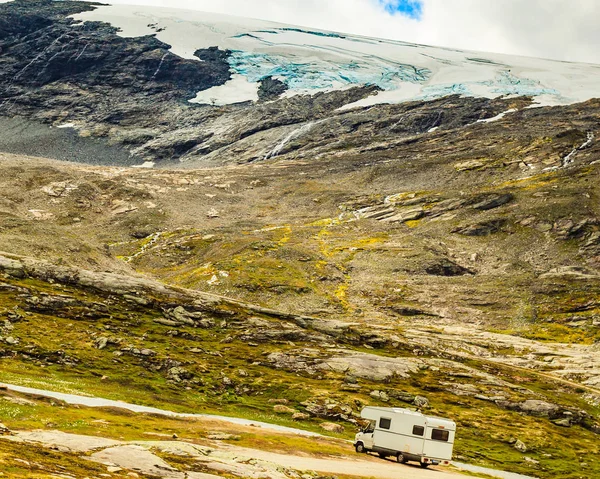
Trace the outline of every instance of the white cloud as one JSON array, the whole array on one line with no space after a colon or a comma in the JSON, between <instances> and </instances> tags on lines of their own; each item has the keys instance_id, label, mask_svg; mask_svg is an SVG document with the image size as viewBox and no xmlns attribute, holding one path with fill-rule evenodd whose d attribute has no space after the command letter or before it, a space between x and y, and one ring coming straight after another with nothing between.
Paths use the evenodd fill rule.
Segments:
<instances>
[{"instance_id":1,"label":"white cloud","mask_svg":"<svg viewBox=\"0 0 600 479\"><path fill-rule=\"evenodd\" d=\"M116 3L175 7L237 15L317 28L447 47L551 58L562 60L600 63L600 31L597 27L597 20L600 16L600 3L595 0L495 0L423 0L423 16L421 21L386 13L378 0L150 0L111 0Z\"/></svg>"}]
</instances>

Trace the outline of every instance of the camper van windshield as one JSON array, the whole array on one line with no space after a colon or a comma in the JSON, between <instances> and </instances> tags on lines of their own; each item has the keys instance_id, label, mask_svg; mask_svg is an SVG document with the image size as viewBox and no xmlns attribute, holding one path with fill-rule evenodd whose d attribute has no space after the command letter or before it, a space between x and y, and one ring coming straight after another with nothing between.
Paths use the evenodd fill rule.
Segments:
<instances>
[{"instance_id":1,"label":"camper van windshield","mask_svg":"<svg viewBox=\"0 0 600 479\"><path fill-rule=\"evenodd\" d=\"M368 425L363 428L363 433L370 433L374 432L375 425L374 421L370 421Z\"/></svg>"}]
</instances>

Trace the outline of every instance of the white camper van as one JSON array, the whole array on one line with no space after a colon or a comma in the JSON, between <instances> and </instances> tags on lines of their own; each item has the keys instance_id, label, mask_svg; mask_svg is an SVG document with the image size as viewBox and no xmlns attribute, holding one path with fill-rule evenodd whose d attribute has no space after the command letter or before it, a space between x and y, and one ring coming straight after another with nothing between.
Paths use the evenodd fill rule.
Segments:
<instances>
[{"instance_id":1,"label":"white camper van","mask_svg":"<svg viewBox=\"0 0 600 479\"><path fill-rule=\"evenodd\" d=\"M456 424L451 420L424 415L419 412L401 408L365 407L361 413L362 417L369 420L369 425L356 435L354 445L357 452L377 452L382 457L394 456L399 462L417 461L424 468L430 465L448 465L451 460L456 428Z\"/></svg>"}]
</instances>

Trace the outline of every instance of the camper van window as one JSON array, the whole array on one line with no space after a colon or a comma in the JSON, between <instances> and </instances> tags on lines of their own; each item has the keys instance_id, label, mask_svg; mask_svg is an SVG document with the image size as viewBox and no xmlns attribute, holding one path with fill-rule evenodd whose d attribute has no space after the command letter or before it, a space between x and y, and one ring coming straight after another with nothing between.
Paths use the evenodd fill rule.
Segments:
<instances>
[{"instance_id":1,"label":"camper van window","mask_svg":"<svg viewBox=\"0 0 600 479\"><path fill-rule=\"evenodd\" d=\"M434 429L432 431L431 439L434 440L447 442L449 439L449 431L446 430Z\"/></svg>"},{"instance_id":2,"label":"camper van window","mask_svg":"<svg viewBox=\"0 0 600 479\"><path fill-rule=\"evenodd\" d=\"M422 436L424 435L424 427L422 426L415 425L414 427L413 425L413 429L412 433L413 435Z\"/></svg>"},{"instance_id":3,"label":"camper van window","mask_svg":"<svg viewBox=\"0 0 600 479\"><path fill-rule=\"evenodd\" d=\"M363 430L362 432L367 434L369 433L373 433L375 428L375 422L373 421L371 421Z\"/></svg>"},{"instance_id":4,"label":"camper van window","mask_svg":"<svg viewBox=\"0 0 600 479\"><path fill-rule=\"evenodd\" d=\"M391 425L391 419L387 418L380 418L379 422L379 426L381 429L385 429L389 430Z\"/></svg>"}]
</instances>

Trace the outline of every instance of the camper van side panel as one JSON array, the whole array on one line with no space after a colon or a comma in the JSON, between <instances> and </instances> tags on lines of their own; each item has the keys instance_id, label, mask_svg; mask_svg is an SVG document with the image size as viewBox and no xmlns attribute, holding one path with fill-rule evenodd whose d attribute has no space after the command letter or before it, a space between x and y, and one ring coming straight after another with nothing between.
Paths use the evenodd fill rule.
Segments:
<instances>
[{"instance_id":1,"label":"camper van side panel","mask_svg":"<svg viewBox=\"0 0 600 479\"><path fill-rule=\"evenodd\" d=\"M374 450L386 452L403 452L418 455L422 455L425 441L423 436L417 434L413 434L416 425L418 433L421 429L426 432L426 423L424 417L411 414L396 413L382 414L377 422L374 434Z\"/></svg>"},{"instance_id":2,"label":"camper van side panel","mask_svg":"<svg viewBox=\"0 0 600 479\"><path fill-rule=\"evenodd\" d=\"M455 431L451 430L428 427L427 426L424 447L424 456L435 459L452 460L453 442L454 444Z\"/></svg>"}]
</instances>

